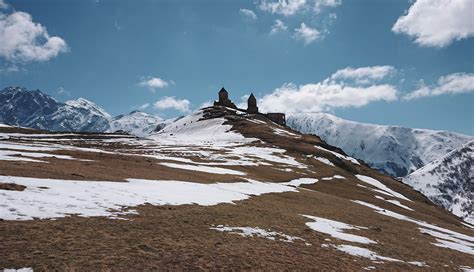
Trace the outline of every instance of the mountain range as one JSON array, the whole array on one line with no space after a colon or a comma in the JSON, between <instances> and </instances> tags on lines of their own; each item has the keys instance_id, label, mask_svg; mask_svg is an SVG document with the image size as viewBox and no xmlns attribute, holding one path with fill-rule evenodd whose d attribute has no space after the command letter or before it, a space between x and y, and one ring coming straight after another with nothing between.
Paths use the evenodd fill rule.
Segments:
<instances>
[{"instance_id":1,"label":"mountain range","mask_svg":"<svg viewBox=\"0 0 474 272\"><path fill-rule=\"evenodd\" d=\"M340 148L346 153L356 158L364 160L371 167L394 177L402 177L445 155L449 152L461 146L474 137L451 132L422 129L417 129L395 126L387 126L361 123L346 120L327 113L295 113L287 115L287 125L293 129L302 133L319 135L326 142Z\"/></svg>"},{"instance_id":2,"label":"mountain range","mask_svg":"<svg viewBox=\"0 0 474 272\"><path fill-rule=\"evenodd\" d=\"M157 116L137 111L133 111L128 114L113 117L103 109L87 99L81 98L64 102L60 102L48 95L38 90L30 90L20 87L8 87L0 91L0 123L6 124L52 131L87 132L111 132L120 131L125 132L139 136L143 136L160 127L167 122Z\"/></svg>"}]
</instances>

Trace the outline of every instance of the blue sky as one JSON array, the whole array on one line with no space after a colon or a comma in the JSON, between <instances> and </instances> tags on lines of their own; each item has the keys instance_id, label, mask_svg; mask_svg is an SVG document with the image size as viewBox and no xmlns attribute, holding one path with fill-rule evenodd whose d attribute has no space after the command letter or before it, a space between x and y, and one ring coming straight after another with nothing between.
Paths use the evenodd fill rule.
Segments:
<instances>
[{"instance_id":1,"label":"blue sky","mask_svg":"<svg viewBox=\"0 0 474 272\"><path fill-rule=\"evenodd\" d=\"M445 1L441 4L425 0L412 1L344 0L193 1L164 1L46 0L0 0L0 29L17 24L19 28L0 34L0 87L19 86L41 90L62 101L82 97L95 102L114 116L142 107L146 111L166 118L186 113L215 98L220 86L225 86L235 103L241 103L241 97L253 92L261 103L261 108L270 111L326 111L350 120L380 124L447 130L474 135L474 21L474 0ZM30 32L20 30L31 26Z\"/></svg>"}]
</instances>

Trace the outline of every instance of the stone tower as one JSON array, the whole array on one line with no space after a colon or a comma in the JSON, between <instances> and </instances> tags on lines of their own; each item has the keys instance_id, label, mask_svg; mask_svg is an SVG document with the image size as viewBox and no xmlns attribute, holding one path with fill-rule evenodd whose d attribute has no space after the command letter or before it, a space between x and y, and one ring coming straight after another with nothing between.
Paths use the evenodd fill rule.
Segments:
<instances>
[{"instance_id":1,"label":"stone tower","mask_svg":"<svg viewBox=\"0 0 474 272\"><path fill-rule=\"evenodd\" d=\"M214 102L214 106L222 106L236 109L237 108L233 102L228 98L228 92L224 88L220 88L222 89L218 92L218 101L216 101Z\"/></svg>"},{"instance_id":2,"label":"stone tower","mask_svg":"<svg viewBox=\"0 0 474 272\"><path fill-rule=\"evenodd\" d=\"M221 89L218 94L219 102L219 103L224 104L229 100L228 95L227 89L226 91L225 88L221 88Z\"/></svg>"},{"instance_id":3,"label":"stone tower","mask_svg":"<svg viewBox=\"0 0 474 272\"><path fill-rule=\"evenodd\" d=\"M255 97L252 92L248 99L248 106L247 113L251 114L255 114L259 112L258 111L257 102Z\"/></svg>"}]
</instances>

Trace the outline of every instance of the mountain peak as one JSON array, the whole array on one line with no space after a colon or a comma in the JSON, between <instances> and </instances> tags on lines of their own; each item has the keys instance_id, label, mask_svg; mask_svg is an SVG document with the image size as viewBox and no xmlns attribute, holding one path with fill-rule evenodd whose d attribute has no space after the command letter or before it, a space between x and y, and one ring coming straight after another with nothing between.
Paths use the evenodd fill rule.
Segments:
<instances>
[{"instance_id":1,"label":"mountain peak","mask_svg":"<svg viewBox=\"0 0 474 272\"><path fill-rule=\"evenodd\" d=\"M162 126L165 121L160 117L153 115L137 110L132 110L129 114L125 114L119 115L111 119L110 132L121 131L125 131L134 135L139 136L145 136L156 129L157 127Z\"/></svg>"},{"instance_id":2,"label":"mountain peak","mask_svg":"<svg viewBox=\"0 0 474 272\"><path fill-rule=\"evenodd\" d=\"M84 98L79 98L75 100L69 100L64 103L66 104L77 108L81 108L89 110L92 112L97 115L101 115L105 117L110 119L112 117L106 111L93 102L90 101Z\"/></svg>"}]
</instances>

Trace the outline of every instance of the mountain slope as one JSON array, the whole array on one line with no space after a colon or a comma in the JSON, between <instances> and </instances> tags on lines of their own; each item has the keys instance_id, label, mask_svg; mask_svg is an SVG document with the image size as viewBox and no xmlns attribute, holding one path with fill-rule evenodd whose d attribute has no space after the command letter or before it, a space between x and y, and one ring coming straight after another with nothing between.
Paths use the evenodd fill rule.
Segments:
<instances>
[{"instance_id":1,"label":"mountain slope","mask_svg":"<svg viewBox=\"0 0 474 272\"><path fill-rule=\"evenodd\" d=\"M316 134L330 144L339 147L350 155L363 160L372 167L389 175L399 177L404 176L432 161L439 158L454 149L474 138L466 135L442 131L438 131L423 129L415 129L393 126L385 126L361 123L345 120L326 113L295 113L287 115L287 125L293 129L305 133Z\"/></svg>"},{"instance_id":2,"label":"mountain slope","mask_svg":"<svg viewBox=\"0 0 474 272\"><path fill-rule=\"evenodd\" d=\"M474 223L474 215L473 211L474 205L474 141L473 140L450 152L441 158L434 161L417 170L406 177L403 178L403 182L418 190L435 203L441 206L470 223Z\"/></svg>"},{"instance_id":3,"label":"mountain slope","mask_svg":"<svg viewBox=\"0 0 474 272\"><path fill-rule=\"evenodd\" d=\"M147 135L154 131L161 124L165 122L162 118L153 115L138 111L133 111L128 114L116 116L111 121L109 132L124 131L134 135L142 137Z\"/></svg>"}]
</instances>

